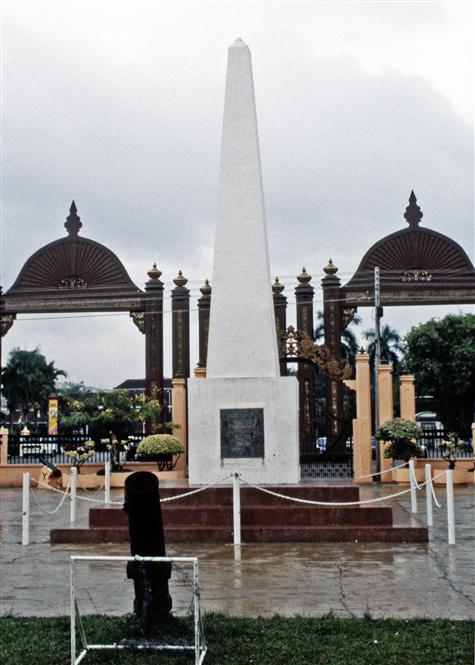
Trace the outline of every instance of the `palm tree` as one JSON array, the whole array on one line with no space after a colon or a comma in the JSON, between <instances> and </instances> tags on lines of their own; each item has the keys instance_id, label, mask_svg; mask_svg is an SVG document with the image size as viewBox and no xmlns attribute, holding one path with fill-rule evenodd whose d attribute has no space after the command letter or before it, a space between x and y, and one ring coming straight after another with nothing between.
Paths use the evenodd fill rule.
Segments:
<instances>
[{"instance_id":1,"label":"palm tree","mask_svg":"<svg viewBox=\"0 0 475 665\"><path fill-rule=\"evenodd\" d=\"M342 358L348 360L351 365L354 365L355 357L358 352L359 346L355 333L350 327L352 325L359 325L361 322L361 318L356 314L353 318L352 322L342 331L341 338L341 350ZM324 339L324 315L322 311L318 311L316 315L317 323L315 330L315 340L319 341Z\"/></svg>"},{"instance_id":2,"label":"palm tree","mask_svg":"<svg viewBox=\"0 0 475 665\"><path fill-rule=\"evenodd\" d=\"M401 339L398 332L385 323L380 332L380 354L381 360L385 360L393 367L393 372L397 371L403 351L400 343ZM371 328L363 332L363 338L368 342L367 352L370 358L370 364L374 367L376 348L375 329Z\"/></svg>"}]
</instances>

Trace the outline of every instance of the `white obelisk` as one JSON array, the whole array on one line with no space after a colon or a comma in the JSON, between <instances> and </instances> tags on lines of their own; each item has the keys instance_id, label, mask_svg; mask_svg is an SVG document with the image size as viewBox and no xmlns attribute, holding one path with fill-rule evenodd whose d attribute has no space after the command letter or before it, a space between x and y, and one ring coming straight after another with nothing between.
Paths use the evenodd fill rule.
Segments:
<instances>
[{"instance_id":1,"label":"white obelisk","mask_svg":"<svg viewBox=\"0 0 475 665\"><path fill-rule=\"evenodd\" d=\"M252 482L298 482L300 475L298 447L298 386L296 378L280 376L268 250L255 101L250 49L239 38L229 47L228 56L219 187L218 219L216 231L206 378L192 378L189 382L189 478L192 483L210 483L223 476L223 470L236 471Z\"/></svg>"},{"instance_id":2,"label":"white obelisk","mask_svg":"<svg viewBox=\"0 0 475 665\"><path fill-rule=\"evenodd\" d=\"M224 111L218 209L218 221L216 231L207 363L207 378L235 377L275 377L280 376L270 273L255 101L250 49L242 40L238 39L229 47ZM223 333L223 325L227 332Z\"/></svg>"}]
</instances>

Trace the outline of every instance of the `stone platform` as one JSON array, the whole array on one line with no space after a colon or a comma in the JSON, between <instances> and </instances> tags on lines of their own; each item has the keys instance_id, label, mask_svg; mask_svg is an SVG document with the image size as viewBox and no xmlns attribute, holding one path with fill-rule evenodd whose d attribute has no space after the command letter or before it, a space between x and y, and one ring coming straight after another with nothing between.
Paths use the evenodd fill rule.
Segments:
<instances>
[{"instance_id":1,"label":"stone platform","mask_svg":"<svg viewBox=\"0 0 475 665\"><path fill-rule=\"evenodd\" d=\"M367 506L318 506L290 501L267 494L250 487L242 487L241 492L241 537L243 543L316 542L428 542L428 529L419 525L405 511L398 511L395 519L392 508L378 504ZM166 543L212 542L217 543L233 543L232 486L216 486L190 496L162 504L162 510ZM50 530L51 543L120 543L128 541L128 529L127 516L121 508L100 507L89 510L89 528L62 528ZM314 501L337 502L359 501L359 487L349 482L345 484L291 485L266 486L266 488L290 496ZM175 487L161 488L161 499L181 494L187 490L181 484Z\"/></svg>"}]
</instances>

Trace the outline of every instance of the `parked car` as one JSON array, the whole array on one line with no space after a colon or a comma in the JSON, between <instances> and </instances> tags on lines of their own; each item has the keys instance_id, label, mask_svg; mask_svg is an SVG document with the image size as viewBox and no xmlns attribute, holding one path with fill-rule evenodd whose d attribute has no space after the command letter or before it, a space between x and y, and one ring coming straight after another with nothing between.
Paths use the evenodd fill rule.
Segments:
<instances>
[{"instance_id":1,"label":"parked car","mask_svg":"<svg viewBox=\"0 0 475 665\"><path fill-rule=\"evenodd\" d=\"M321 453L325 451L327 442L327 437L323 436L325 437L319 437L317 438L315 443L317 452Z\"/></svg>"},{"instance_id":2,"label":"parked car","mask_svg":"<svg viewBox=\"0 0 475 665\"><path fill-rule=\"evenodd\" d=\"M29 442L21 443L19 447L19 457L37 457L38 455L51 456L55 455L58 451L57 444L37 441L33 442Z\"/></svg>"}]
</instances>

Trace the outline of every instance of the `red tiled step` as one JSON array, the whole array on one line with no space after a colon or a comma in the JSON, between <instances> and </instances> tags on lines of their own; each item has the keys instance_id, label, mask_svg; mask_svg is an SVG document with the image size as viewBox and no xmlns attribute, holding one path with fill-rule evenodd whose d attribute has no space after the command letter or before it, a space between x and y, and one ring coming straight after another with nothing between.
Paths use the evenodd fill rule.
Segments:
<instances>
[{"instance_id":1,"label":"red tiled step","mask_svg":"<svg viewBox=\"0 0 475 665\"><path fill-rule=\"evenodd\" d=\"M375 526L365 527L346 526L334 527L283 527L255 526L242 529L242 543L294 542L428 542L427 528L402 526L398 527ZM107 529L52 529L51 534L51 543L73 543L128 542L128 529L123 528ZM195 527L176 527L172 529L165 529L165 539L166 543L221 542L232 542L232 528Z\"/></svg>"},{"instance_id":2,"label":"red tiled step","mask_svg":"<svg viewBox=\"0 0 475 665\"><path fill-rule=\"evenodd\" d=\"M242 527L259 524L288 526L359 525L392 525L392 510L387 507L323 507L304 504L285 504L279 507L267 506L245 506L241 508L241 521ZM233 518L231 505L226 507L205 505L182 507L176 504L162 504L162 514L165 527L184 526L232 526ZM89 514L89 523L92 528L108 528L127 527L128 523L126 513L119 509L93 508Z\"/></svg>"}]
</instances>

